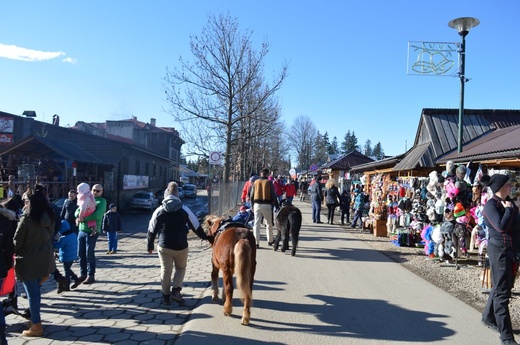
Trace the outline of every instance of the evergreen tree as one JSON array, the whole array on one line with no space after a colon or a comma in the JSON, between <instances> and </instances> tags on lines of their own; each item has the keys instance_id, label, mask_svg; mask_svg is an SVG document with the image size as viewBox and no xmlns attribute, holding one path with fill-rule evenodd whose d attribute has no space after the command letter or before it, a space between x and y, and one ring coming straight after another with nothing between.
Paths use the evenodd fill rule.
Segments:
<instances>
[{"instance_id":1,"label":"evergreen tree","mask_svg":"<svg viewBox=\"0 0 520 345\"><path fill-rule=\"evenodd\" d=\"M371 146L371 142L370 139L367 139L363 148L363 152L362 153L367 156L372 156L373 154L373 150Z\"/></svg>"},{"instance_id":2,"label":"evergreen tree","mask_svg":"<svg viewBox=\"0 0 520 345\"><path fill-rule=\"evenodd\" d=\"M332 141L328 147L328 149L327 149L329 154L337 154L339 151L339 147L338 140L336 136L335 135Z\"/></svg>"},{"instance_id":3,"label":"evergreen tree","mask_svg":"<svg viewBox=\"0 0 520 345\"><path fill-rule=\"evenodd\" d=\"M318 165L323 165L327 160L328 155L327 154L327 146L325 140L326 139L325 135L321 135L318 130L316 140L316 144L314 148L313 157L313 162Z\"/></svg>"},{"instance_id":4,"label":"evergreen tree","mask_svg":"<svg viewBox=\"0 0 520 345\"><path fill-rule=\"evenodd\" d=\"M360 151L359 145L358 144L358 140L356 136L354 131L350 132L350 129L345 135L343 143L341 145L342 153L349 153L353 151Z\"/></svg>"},{"instance_id":5,"label":"evergreen tree","mask_svg":"<svg viewBox=\"0 0 520 345\"><path fill-rule=\"evenodd\" d=\"M385 157L383 149L380 142L378 142L374 147L372 153L372 155L378 159L379 160L384 158Z\"/></svg>"}]
</instances>

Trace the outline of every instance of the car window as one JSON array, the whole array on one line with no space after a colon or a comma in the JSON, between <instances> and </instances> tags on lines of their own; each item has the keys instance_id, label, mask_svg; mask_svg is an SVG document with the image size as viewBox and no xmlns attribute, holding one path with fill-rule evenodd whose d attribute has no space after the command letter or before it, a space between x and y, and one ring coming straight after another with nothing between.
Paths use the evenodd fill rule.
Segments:
<instances>
[{"instance_id":1,"label":"car window","mask_svg":"<svg viewBox=\"0 0 520 345\"><path fill-rule=\"evenodd\" d=\"M140 199L146 199L150 198L150 195L147 193L135 193L133 197L133 198Z\"/></svg>"}]
</instances>

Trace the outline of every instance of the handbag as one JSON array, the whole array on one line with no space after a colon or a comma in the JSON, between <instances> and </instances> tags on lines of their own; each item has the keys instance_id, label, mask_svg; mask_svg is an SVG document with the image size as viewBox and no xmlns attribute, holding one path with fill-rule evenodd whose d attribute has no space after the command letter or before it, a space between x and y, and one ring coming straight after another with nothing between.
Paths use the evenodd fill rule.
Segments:
<instances>
[{"instance_id":1,"label":"handbag","mask_svg":"<svg viewBox=\"0 0 520 345\"><path fill-rule=\"evenodd\" d=\"M8 270L7 275L3 280L3 281L0 287L0 296L3 296L8 294L12 292L15 286L15 276L14 267L13 267Z\"/></svg>"}]
</instances>

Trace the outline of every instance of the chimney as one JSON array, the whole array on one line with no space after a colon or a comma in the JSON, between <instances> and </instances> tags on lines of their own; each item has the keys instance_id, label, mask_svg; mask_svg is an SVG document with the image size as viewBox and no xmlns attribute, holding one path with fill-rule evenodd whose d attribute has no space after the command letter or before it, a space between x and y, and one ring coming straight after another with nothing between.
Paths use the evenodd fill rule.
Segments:
<instances>
[{"instance_id":1,"label":"chimney","mask_svg":"<svg viewBox=\"0 0 520 345\"><path fill-rule=\"evenodd\" d=\"M153 126L156 126L156 119L155 118L151 118L150 120L150 124Z\"/></svg>"},{"instance_id":2,"label":"chimney","mask_svg":"<svg viewBox=\"0 0 520 345\"><path fill-rule=\"evenodd\" d=\"M53 125L58 126L59 126L59 115L55 114L54 116L53 114Z\"/></svg>"},{"instance_id":3,"label":"chimney","mask_svg":"<svg viewBox=\"0 0 520 345\"><path fill-rule=\"evenodd\" d=\"M133 115L132 116L132 120L136 121L137 120L137 116Z\"/></svg>"}]
</instances>

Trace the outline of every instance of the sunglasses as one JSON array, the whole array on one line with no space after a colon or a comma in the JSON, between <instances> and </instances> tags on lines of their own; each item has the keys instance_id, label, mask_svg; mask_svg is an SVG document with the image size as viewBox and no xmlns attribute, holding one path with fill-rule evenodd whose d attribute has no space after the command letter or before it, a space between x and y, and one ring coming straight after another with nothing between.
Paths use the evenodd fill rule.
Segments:
<instances>
[{"instance_id":1,"label":"sunglasses","mask_svg":"<svg viewBox=\"0 0 520 345\"><path fill-rule=\"evenodd\" d=\"M94 190L96 189L92 190L92 192L99 193L103 191L101 190Z\"/></svg>"}]
</instances>

